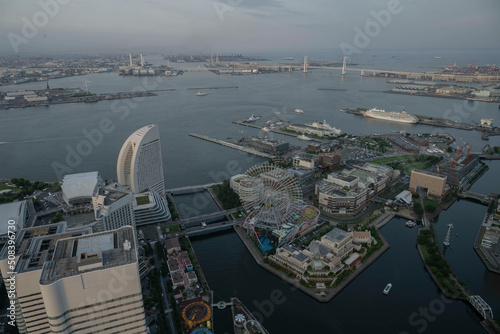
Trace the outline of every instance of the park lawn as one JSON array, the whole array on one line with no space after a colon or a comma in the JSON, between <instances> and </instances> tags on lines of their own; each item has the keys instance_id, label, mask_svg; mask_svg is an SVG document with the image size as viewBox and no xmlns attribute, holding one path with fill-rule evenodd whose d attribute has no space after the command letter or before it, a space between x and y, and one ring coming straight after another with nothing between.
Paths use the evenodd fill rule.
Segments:
<instances>
[{"instance_id":1,"label":"park lawn","mask_svg":"<svg viewBox=\"0 0 500 334\"><path fill-rule=\"evenodd\" d=\"M4 183L0 183L0 191L3 190L9 189L13 191L19 190L18 189L18 188L7 186L8 185Z\"/></svg>"},{"instance_id":2,"label":"park lawn","mask_svg":"<svg viewBox=\"0 0 500 334\"><path fill-rule=\"evenodd\" d=\"M175 233L180 231L179 226L180 225L171 225L173 226L168 226L169 231L168 233ZM162 231L165 235L166 232L167 234L166 229L168 228L164 227L163 226Z\"/></svg>"}]
</instances>

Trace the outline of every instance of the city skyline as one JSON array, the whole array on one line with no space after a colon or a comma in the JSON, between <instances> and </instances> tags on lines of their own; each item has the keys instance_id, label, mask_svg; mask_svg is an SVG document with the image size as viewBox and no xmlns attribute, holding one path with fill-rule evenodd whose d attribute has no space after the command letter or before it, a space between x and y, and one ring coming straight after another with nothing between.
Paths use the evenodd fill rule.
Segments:
<instances>
[{"instance_id":1,"label":"city skyline","mask_svg":"<svg viewBox=\"0 0 500 334\"><path fill-rule=\"evenodd\" d=\"M305 4L297 1L207 1L195 0L188 3L179 3L160 0L138 1L110 1L104 2L90 1L46 0L48 1L4 3L0 5L3 15L0 28L4 36L0 41L0 50L5 54L66 53L85 52L122 52L143 50L147 52L252 52L328 50L346 53L347 44L361 50L368 49L451 49L463 47L466 40L468 48L498 48L496 32L500 29L500 3L493 0L482 0L474 3L466 1L445 1L437 3L405 0L375 1L364 1L357 4L316 1Z\"/></svg>"}]
</instances>

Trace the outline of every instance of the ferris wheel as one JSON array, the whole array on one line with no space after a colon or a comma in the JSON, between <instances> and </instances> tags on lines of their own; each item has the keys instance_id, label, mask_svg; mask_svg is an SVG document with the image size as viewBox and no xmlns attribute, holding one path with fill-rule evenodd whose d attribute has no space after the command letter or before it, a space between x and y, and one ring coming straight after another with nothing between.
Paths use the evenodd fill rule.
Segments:
<instances>
[{"instance_id":1,"label":"ferris wheel","mask_svg":"<svg viewBox=\"0 0 500 334\"><path fill-rule=\"evenodd\" d=\"M287 202L292 201L302 200L302 192L300 187L292 174L288 171L271 164L262 164L251 167L245 174L246 177L240 182L240 199L244 208L248 212L252 211L266 205L271 205L275 204L281 206L283 201Z\"/></svg>"},{"instance_id":2,"label":"ferris wheel","mask_svg":"<svg viewBox=\"0 0 500 334\"><path fill-rule=\"evenodd\" d=\"M304 203L302 199L302 191L294 176L288 171L271 164L264 164L251 167L245 174L245 177L241 179L238 193L243 206L247 213L247 217L243 226L249 233L253 235L259 240L258 232L278 231L282 234L281 241L286 242L292 240L299 231L306 225L312 224L316 223L319 216L319 210Z\"/></svg>"}]
</instances>

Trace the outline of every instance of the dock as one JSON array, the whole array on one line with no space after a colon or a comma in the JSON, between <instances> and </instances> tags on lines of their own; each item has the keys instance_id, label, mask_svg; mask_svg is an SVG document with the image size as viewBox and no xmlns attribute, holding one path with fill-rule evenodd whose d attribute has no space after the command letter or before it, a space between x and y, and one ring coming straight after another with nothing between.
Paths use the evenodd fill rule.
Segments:
<instances>
[{"instance_id":1,"label":"dock","mask_svg":"<svg viewBox=\"0 0 500 334\"><path fill-rule=\"evenodd\" d=\"M189 136L204 140L237 150L250 154L261 157L271 159L275 159L276 157L275 155L267 154L251 148L245 147L228 142L221 140L202 135L194 133L190 133Z\"/></svg>"},{"instance_id":2,"label":"dock","mask_svg":"<svg viewBox=\"0 0 500 334\"><path fill-rule=\"evenodd\" d=\"M245 119L241 120L232 121L233 125L234 124L250 127L258 129L263 131L265 130L261 130L266 126L261 126L253 124L249 122ZM281 129L272 128L268 130L271 132L283 135L294 137L296 138L301 135L301 134L293 132L289 132L281 130ZM313 137L312 141L321 142L325 141L324 139L314 138Z\"/></svg>"},{"instance_id":3,"label":"dock","mask_svg":"<svg viewBox=\"0 0 500 334\"><path fill-rule=\"evenodd\" d=\"M480 130L476 125L467 123L459 122L454 121L443 118L434 117L430 117L422 115L415 115L418 119L417 124L427 125L434 126L452 128L469 131L474 130ZM346 108L339 111L342 112L362 116L364 115L364 109L358 108L359 109Z\"/></svg>"}]
</instances>

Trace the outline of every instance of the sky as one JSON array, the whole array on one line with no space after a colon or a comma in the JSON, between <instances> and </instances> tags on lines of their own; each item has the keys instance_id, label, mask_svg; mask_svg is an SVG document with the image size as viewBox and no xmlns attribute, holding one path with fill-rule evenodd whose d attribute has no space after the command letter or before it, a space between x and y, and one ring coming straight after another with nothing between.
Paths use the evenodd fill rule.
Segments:
<instances>
[{"instance_id":1,"label":"sky","mask_svg":"<svg viewBox=\"0 0 500 334\"><path fill-rule=\"evenodd\" d=\"M336 50L345 54L358 52L364 49L500 49L500 0L269 0L61 0L0 0L0 54L39 54L113 52L125 52L134 51L167 53L184 52L297 52L307 50Z\"/></svg>"}]
</instances>

